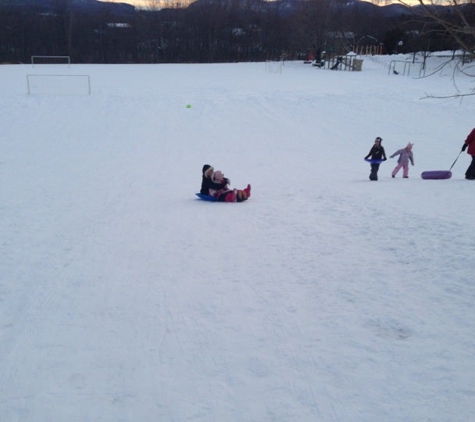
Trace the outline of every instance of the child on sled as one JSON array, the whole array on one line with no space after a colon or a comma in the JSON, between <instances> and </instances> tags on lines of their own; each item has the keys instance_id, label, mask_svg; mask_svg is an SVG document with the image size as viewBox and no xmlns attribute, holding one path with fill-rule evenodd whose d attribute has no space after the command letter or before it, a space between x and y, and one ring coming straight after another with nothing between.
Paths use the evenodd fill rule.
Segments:
<instances>
[{"instance_id":1,"label":"child on sled","mask_svg":"<svg viewBox=\"0 0 475 422\"><path fill-rule=\"evenodd\" d=\"M229 188L230 180L224 176L224 174L220 171L214 171L213 167L207 164L203 166L202 173L202 183L200 193L204 195L212 196L221 202L241 202L247 200L251 194L251 187L249 184L244 190L231 189Z\"/></svg>"}]
</instances>

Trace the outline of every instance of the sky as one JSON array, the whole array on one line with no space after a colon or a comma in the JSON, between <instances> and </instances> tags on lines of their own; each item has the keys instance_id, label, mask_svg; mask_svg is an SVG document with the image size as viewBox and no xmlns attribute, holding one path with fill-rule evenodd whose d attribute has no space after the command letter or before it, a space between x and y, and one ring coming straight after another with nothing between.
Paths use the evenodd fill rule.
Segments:
<instances>
[{"instance_id":1,"label":"sky","mask_svg":"<svg viewBox=\"0 0 475 422\"><path fill-rule=\"evenodd\" d=\"M475 182L463 178L471 157L460 148L473 127L474 98L423 99L429 95L443 96L472 90L475 78L453 72L452 64L423 79L412 56L363 56L362 72L332 70L295 62L129 65L0 65L0 409L1 422L151 422L162 421L217 422L363 422L470 421L475 413L475 289L473 272L475 267ZM204 163L222 171L236 190L252 184L251 198L243 203L211 203L197 199ZM377 181L369 181L370 165L363 160L379 135L389 159L381 164ZM398 158L389 156L413 142L414 166L409 167L409 178L390 177ZM454 163L450 180L422 180L423 171L448 170ZM451 55L427 59L427 76ZM474 75L473 64L464 69Z\"/></svg>"},{"instance_id":2,"label":"sky","mask_svg":"<svg viewBox=\"0 0 475 422\"><path fill-rule=\"evenodd\" d=\"M120 3L127 3L133 5L138 8L142 8L159 7L153 5L174 5L179 4L184 5L188 4L192 2L192 0L179 0L173 1L175 0L102 0L105 1ZM409 0L404 3L411 4L416 3L416 0ZM391 1L383 2L378 3L377 1L374 3L385 5L383 4L391 3ZM394 3L398 3L395 0Z\"/></svg>"},{"instance_id":3,"label":"sky","mask_svg":"<svg viewBox=\"0 0 475 422\"><path fill-rule=\"evenodd\" d=\"M117 3L127 3L139 8L163 7L167 5L172 5L174 6L178 4L183 5L189 4L192 1L188 0L175 0L177 1L169 0L122 0L124 1L118 0L104 0L107 1Z\"/></svg>"}]
</instances>

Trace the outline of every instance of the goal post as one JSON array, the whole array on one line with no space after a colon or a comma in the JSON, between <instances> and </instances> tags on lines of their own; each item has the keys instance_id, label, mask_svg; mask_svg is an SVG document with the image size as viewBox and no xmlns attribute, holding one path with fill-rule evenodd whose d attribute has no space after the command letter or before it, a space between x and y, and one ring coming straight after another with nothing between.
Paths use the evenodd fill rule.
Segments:
<instances>
[{"instance_id":1,"label":"goal post","mask_svg":"<svg viewBox=\"0 0 475 422\"><path fill-rule=\"evenodd\" d=\"M41 55L32 55L31 58L31 63L33 67L38 64L67 64L69 67L71 63L70 56L61 56Z\"/></svg>"}]
</instances>

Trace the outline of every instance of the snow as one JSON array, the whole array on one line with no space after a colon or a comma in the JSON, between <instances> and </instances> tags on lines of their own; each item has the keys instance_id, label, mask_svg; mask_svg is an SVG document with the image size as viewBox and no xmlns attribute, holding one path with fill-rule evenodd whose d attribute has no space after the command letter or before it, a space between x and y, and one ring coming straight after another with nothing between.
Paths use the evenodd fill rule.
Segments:
<instances>
[{"instance_id":1,"label":"snow","mask_svg":"<svg viewBox=\"0 0 475 422\"><path fill-rule=\"evenodd\" d=\"M5 422L98 421L214 421L218 422L267 421L470 421L475 413L475 291L474 184L463 177L471 156L458 153L473 126L474 98L420 99L428 95L450 95L456 91L450 68L423 79L387 72L392 57L364 57L363 72L329 71L298 62L287 62L278 73L263 63L191 65L0 65L0 258L0 420ZM207 163L224 172L236 189L252 183L252 197L238 205L209 203L195 198L201 183L201 167ZM410 168L409 179L391 178L395 158L380 165L379 182L368 181L369 165L363 159L379 135L388 155L413 141L415 166ZM61 81L63 94L27 95L27 75L90 75L91 95L80 95ZM451 180L421 180L421 171L448 169L458 156ZM467 91L473 87L473 78L457 75L457 88Z\"/></svg>"}]
</instances>

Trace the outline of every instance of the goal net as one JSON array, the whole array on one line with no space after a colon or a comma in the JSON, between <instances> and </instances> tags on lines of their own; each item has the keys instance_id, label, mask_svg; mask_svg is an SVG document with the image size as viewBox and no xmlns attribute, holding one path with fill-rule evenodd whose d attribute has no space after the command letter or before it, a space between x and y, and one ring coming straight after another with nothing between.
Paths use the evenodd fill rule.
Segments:
<instances>
[{"instance_id":1,"label":"goal net","mask_svg":"<svg viewBox=\"0 0 475 422\"><path fill-rule=\"evenodd\" d=\"M91 95L90 75L55 75L27 74L27 81L28 95L60 95L83 96Z\"/></svg>"},{"instance_id":2,"label":"goal net","mask_svg":"<svg viewBox=\"0 0 475 422\"><path fill-rule=\"evenodd\" d=\"M282 73L283 65L283 61L275 61L267 60L265 63L266 72L271 73L281 74Z\"/></svg>"}]
</instances>

